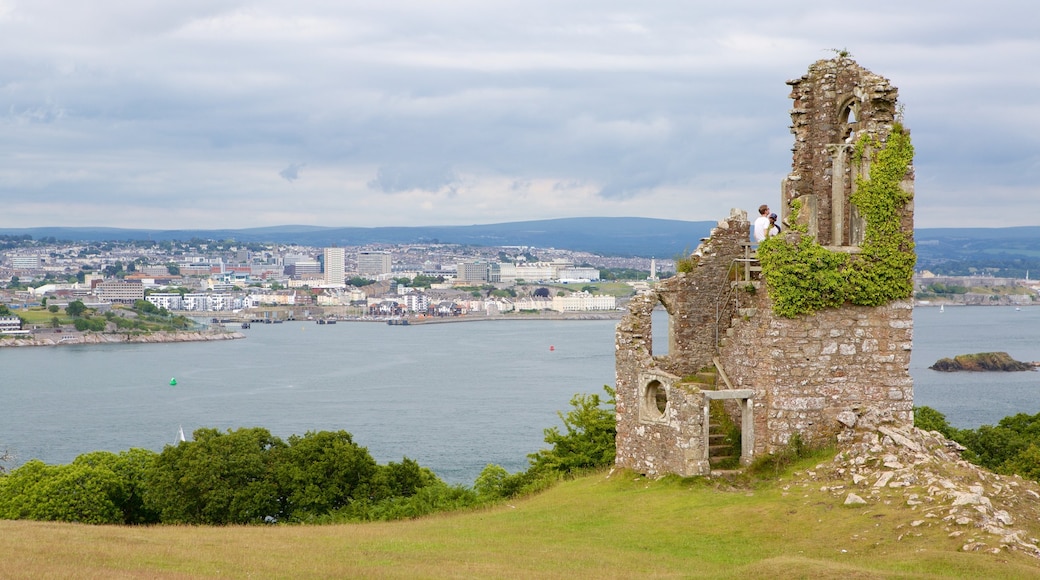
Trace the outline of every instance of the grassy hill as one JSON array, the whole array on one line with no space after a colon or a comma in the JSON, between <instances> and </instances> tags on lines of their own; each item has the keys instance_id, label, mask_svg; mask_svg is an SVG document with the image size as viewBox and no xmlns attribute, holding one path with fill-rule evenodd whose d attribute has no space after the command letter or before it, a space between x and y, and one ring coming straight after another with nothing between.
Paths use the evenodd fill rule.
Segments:
<instances>
[{"instance_id":1,"label":"grassy hill","mask_svg":"<svg viewBox=\"0 0 1040 580\"><path fill-rule=\"evenodd\" d=\"M667 478L653 482L631 472L597 473L563 483L546 492L494 508L401 522L352 525L240 527L116 527L0 520L5 555L0 560L0 577L298 578L363 577L422 578L635 578L656 577L759 578L991 578L1040 577L1040 560L1019 551L971 543L980 530L949 531L956 523L926 516L915 506L899 499L906 490L885 489L866 505L843 506L845 481L834 467L817 466L819 459L795 466L772 481L737 485L721 480ZM1035 537L1040 531L1035 499L1017 508L1015 525Z\"/></svg>"}]
</instances>

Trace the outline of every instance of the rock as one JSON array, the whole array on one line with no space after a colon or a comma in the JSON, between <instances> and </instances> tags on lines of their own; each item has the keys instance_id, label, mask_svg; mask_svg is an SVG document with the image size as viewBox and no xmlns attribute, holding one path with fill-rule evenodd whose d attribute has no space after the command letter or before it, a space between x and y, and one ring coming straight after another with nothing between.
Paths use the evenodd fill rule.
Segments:
<instances>
[{"instance_id":1,"label":"rock","mask_svg":"<svg viewBox=\"0 0 1040 580\"><path fill-rule=\"evenodd\" d=\"M1023 371L1036 369L1036 364L1018 361L1013 359L1005 352L992 352L988 353L969 354L956 356L952 359L946 358L941 359L928 368L944 372L967 371Z\"/></svg>"},{"instance_id":2,"label":"rock","mask_svg":"<svg viewBox=\"0 0 1040 580\"><path fill-rule=\"evenodd\" d=\"M844 505L863 505L867 504L866 500L854 493L849 493L844 501Z\"/></svg>"},{"instance_id":3,"label":"rock","mask_svg":"<svg viewBox=\"0 0 1040 580\"><path fill-rule=\"evenodd\" d=\"M847 427L854 427L856 424L857 418L855 413L851 411L843 411L837 415L837 420L841 423Z\"/></svg>"}]
</instances>

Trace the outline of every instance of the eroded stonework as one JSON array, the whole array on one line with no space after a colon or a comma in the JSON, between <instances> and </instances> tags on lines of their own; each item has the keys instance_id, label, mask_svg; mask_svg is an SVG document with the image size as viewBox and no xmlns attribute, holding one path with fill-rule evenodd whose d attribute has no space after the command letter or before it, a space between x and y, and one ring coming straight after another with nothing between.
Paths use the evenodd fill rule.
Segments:
<instances>
[{"instance_id":1,"label":"eroded stonework","mask_svg":"<svg viewBox=\"0 0 1040 580\"><path fill-rule=\"evenodd\" d=\"M756 456L777 451L797 435L806 442L829 437L865 424L913 425L913 388L909 368L912 339L912 303L900 300L877 307L847 306L788 319L774 314L767 286L759 278L753 252L748 243L750 225L745 211L734 210L691 255L692 267L633 300L616 333L617 466L650 475L705 475L711 473L714 435L709 410L711 400L723 399L726 413L743 433L740 462L745 465ZM844 57L812 64L806 75L790 83L795 104L792 113L794 140L793 168L782 186L784 216L798 200L798 220L819 243L856 254L867 224L850 201L859 177L869 176L869 155L854 156L855 143L866 133L872 146L884 144L898 115L897 92L887 81ZM654 356L651 329L651 312L661 305L669 314L668 355ZM912 232L912 204L899 216L903 230ZM912 168L901 186L912 194Z\"/></svg>"}]
</instances>

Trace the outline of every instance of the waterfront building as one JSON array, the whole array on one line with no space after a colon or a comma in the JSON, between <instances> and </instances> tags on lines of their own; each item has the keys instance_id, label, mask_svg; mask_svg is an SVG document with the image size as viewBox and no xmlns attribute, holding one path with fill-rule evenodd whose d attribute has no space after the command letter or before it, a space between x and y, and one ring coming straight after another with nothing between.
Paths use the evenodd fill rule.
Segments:
<instances>
[{"instance_id":1,"label":"waterfront building","mask_svg":"<svg viewBox=\"0 0 1040 580\"><path fill-rule=\"evenodd\" d=\"M607 311L615 310L617 307L616 297L608 295L593 295L587 292L576 292L565 296L556 296L552 298L552 310L559 312Z\"/></svg>"},{"instance_id":2,"label":"waterfront building","mask_svg":"<svg viewBox=\"0 0 1040 580\"><path fill-rule=\"evenodd\" d=\"M133 304L138 300L144 300L144 289L143 284L139 281L107 280L96 283L93 288L96 296L100 299L113 303Z\"/></svg>"},{"instance_id":3,"label":"waterfront building","mask_svg":"<svg viewBox=\"0 0 1040 580\"><path fill-rule=\"evenodd\" d=\"M17 316L0 316L0 332L8 332L21 330L21 319Z\"/></svg>"},{"instance_id":4,"label":"waterfront building","mask_svg":"<svg viewBox=\"0 0 1040 580\"><path fill-rule=\"evenodd\" d=\"M147 296L146 300L158 308L164 308L169 311L178 310L184 310L182 296L180 293L172 292L174 293L152 293Z\"/></svg>"},{"instance_id":5,"label":"waterfront building","mask_svg":"<svg viewBox=\"0 0 1040 580\"><path fill-rule=\"evenodd\" d=\"M409 292L401 297L407 309L413 312L426 312L430 304L430 298L425 292Z\"/></svg>"}]
</instances>

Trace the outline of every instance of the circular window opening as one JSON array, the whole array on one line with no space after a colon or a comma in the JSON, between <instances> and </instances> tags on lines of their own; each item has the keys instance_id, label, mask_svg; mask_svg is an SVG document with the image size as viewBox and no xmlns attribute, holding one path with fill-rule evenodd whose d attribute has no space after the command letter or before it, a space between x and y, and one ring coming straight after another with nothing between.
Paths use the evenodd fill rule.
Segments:
<instances>
[{"instance_id":1,"label":"circular window opening","mask_svg":"<svg viewBox=\"0 0 1040 580\"><path fill-rule=\"evenodd\" d=\"M666 409L668 401L666 389L659 381L653 380L647 385L645 401L645 406L649 412L659 418L663 415Z\"/></svg>"}]
</instances>

